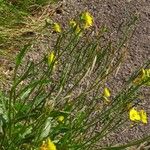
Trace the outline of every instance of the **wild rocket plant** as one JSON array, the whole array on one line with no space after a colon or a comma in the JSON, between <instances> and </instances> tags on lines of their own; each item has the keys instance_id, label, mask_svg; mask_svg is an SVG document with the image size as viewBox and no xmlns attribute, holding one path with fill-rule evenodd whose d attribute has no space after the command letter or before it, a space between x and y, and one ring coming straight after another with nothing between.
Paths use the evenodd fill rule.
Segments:
<instances>
[{"instance_id":1,"label":"wild rocket plant","mask_svg":"<svg viewBox=\"0 0 150 150\"><path fill-rule=\"evenodd\" d=\"M112 93L115 91L106 85L114 74L124 59L124 45L127 43L131 36L136 19L136 17L132 18L125 26L123 34L118 41L114 42L104 40L105 34L107 34L108 29L104 26L100 28L96 35L92 35L93 31L94 17L88 12L83 12L80 16L70 21L69 30L63 30L61 26L57 23L52 24L52 28L58 36L55 44L48 53L43 56L38 62L28 61L25 56L31 48L32 43L25 45L16 58L16 65L14 69L14 72L11 89L7 94L1 93L0 98L0 140L0 146L2 150L20 150L24 149L29 150L87 150L98 150L103 149L118 150L150 140L150 135L148 135L142 139L131 142L125 145L111 146L95 146L99 143L111 133L128 121L133 125L148 124L148 117L144 107L142 110L138 110L134 104L134 102L139 96L139 91L141 86L146 86L150 81L150 73L149 68L150 62L145 63L143 67L134 72L130 78L124 83L118 93Z\"/></svg>"}]
</instances>

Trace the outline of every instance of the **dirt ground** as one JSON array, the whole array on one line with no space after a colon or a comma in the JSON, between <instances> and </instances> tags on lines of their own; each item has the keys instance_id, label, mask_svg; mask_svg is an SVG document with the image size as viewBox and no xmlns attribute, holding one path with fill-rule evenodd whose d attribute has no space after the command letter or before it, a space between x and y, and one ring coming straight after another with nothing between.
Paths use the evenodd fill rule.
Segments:
<instances>
[{"instance_id":1,"label":"dirt ground","mask_svg":"<svg viewBox=\"0 0 150 150\"><path fill-rule=\"evenodd\" d=\"M100 25L105 24L113 30L112 34L116 35L117 30L121 22L123 22L131 18L132 14L139 14L139 20L136 27L133 37L129 44L128 54L127 58L122 66L119 71L118 74L109 85L112 88L116 91L120 88L125 81L128 76L137 68L141 66L146 60L150 59L150 0L65 0L60 3L62 4L61 9L63 10L61 14L59 13L53 17L58 21L63 22L67 22L69 19L85 10L91 12L95 19L96 26L102 26ZM114 143L123 143L131 140L132 139L137 139L145 135L150 134L150 122L145 126L140 126L131 128L129 123L117 131L107 138L104 143L108 144L113 142ZM143 94L145 98L142 100L142 104L143 108L146 108L150 120L150 88L144 90L146 91Z\"/></svg>"},{"instance_id":2,"label":"dirt ground","mask_svg":"<svg viewBox=\"0 0 150 150\"><path fill-rule=\"evenodd\" d=\"M150 59L150 0L63 0L57 4L58 8L62 11L57 11L53 18L64 26L69 20L83 11L88 10L94 17L95 22L96 26L101 26L105 24L110 28L112 32L112 36L115 38L120 23L130 19L133 14L139 14L140 18L137 24L136 29L132 38L129 44L128 54L127 58L122 66L119 71L117 76L113 78L113 81L109 83L110 88L113 88L115 92L120 88L125 81L128 76L137 68L143 64L146 60ZM117 144L118 143L124 143L133 139L137 139L145 135L150 134L150 122L145 126L140 126L131 128L129 123L114 133L104 141L105 144L113 143ZM145 109L146 108L150 121L150 89L145 89L145 93L142 94L146 97L142 100L142 104Z\"/></svg>"}]
</instances>

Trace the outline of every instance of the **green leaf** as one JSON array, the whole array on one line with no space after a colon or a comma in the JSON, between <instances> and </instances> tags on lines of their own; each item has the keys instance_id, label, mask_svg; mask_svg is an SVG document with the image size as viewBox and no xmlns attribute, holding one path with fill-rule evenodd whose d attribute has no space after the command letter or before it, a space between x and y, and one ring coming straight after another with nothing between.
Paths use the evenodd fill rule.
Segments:
<instances>
[{"instance_id":1,"label":"green leaf","mask_svg":"<svg viewBox=\"0 0 150 150\"><path fill-rule=\"evenodd\" d=\"M42 130L40 137L41 140L49 135L51 129L51 125L52 117L48 117L46 121L45 122L44 128Z\"/></svg>"},{"instance_id":2,"label":"green leaf","mask_svg":"<svg viewBox=\"0 0 150 150\"><path fill-rule=\"evenodd\" d=\"M17 56L16 59L16 68L18 68L18 67L21 63L21 62L27 51L29 46L31 45L29 43L27 46L26 44Z\"/></svg>"}]
</instances>

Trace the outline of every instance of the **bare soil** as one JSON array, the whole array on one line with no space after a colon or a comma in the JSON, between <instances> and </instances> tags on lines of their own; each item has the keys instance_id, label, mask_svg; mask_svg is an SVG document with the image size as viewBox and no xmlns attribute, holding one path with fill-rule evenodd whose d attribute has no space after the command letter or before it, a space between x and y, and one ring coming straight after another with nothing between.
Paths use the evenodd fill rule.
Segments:
<instances>
[{"instance_id":1,"label":"bare soil","mask_svg":"<svg viewBox=\"0 0 150 150\"><path fill-rule=\"evenodd\" d=\"M95 20L95 25L100 26L104 25L104 24L110 28L112 32L112 37L115 38L118 28L121 23L126 21L130 19L134 14L139 14L139 19L137 23L135 31L127 49L128 53L127 57L124 63L121 67L117 75L109 84L113 91L118 91L129 75L136 69L141 66L145 61L150 60L150 0L93 0L63 0L61 4L62 13L55 14L54 18L64 24L69 21L69 20L83 11L89 11L94 16ZM130 128L130 123L128 123L120 129L107 138L104 143L109 145L109 143L124 143L134 139L137 139L145 135L150 134L150 120L149 122L146 126L142 125ZM141 93L144 97L142 100L141 107L146 109L150 119L150 88L146 88L148 89L144 89L145 93Z\"/></svg>"}]
</instances>

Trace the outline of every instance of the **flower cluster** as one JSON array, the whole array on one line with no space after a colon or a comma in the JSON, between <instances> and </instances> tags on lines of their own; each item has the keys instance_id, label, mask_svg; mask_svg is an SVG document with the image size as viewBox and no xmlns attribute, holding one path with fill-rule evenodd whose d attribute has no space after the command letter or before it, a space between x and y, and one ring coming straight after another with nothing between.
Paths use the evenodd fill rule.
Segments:
<instances>
[{"instance_id":1,"label":"flower cluster","mask_svg":"<svg viewBox=\"0 0 150 150\"><path fill-rule=\"evenodd\" d=\"M134 107L132 108L131 108L129 112L129 116L130 120L135 122L139 122L139 121L145 124L147 124L148 120L146 112L142 109L143 110L137 111Z\"/></svg>"},{"instance_id":2,"label":"flower cluster","mask_svg":"<svg viewBox=\"0 0 150 150\"><path fill-rule=\"evenodd\" d=\"M83 12L81 15L81 21L83 21L84 25L83 23L83 28L86 29L92 26L93 24L93 16L88 12Z\"/></svg>"},{"instance_id":3,"label":"flower cluster","mask_svg":"<svg viewBox=\"0 0 150 150\"><path fill-rule=\"evenodd\" d=\"M83 29L87 29L91 27L93 24L93 20L94 20L92 15L88 12L83 12L80 17L80 22L78 23L74 20L72 19L69 24L71 28L73 28L75 32L75 34L77 34L82 35L78 33L82 32L81 31L81 27ZM53 23L53 31L58 33L62 32L60 25L57 23Z\"/></svg>"}]
</instances>

